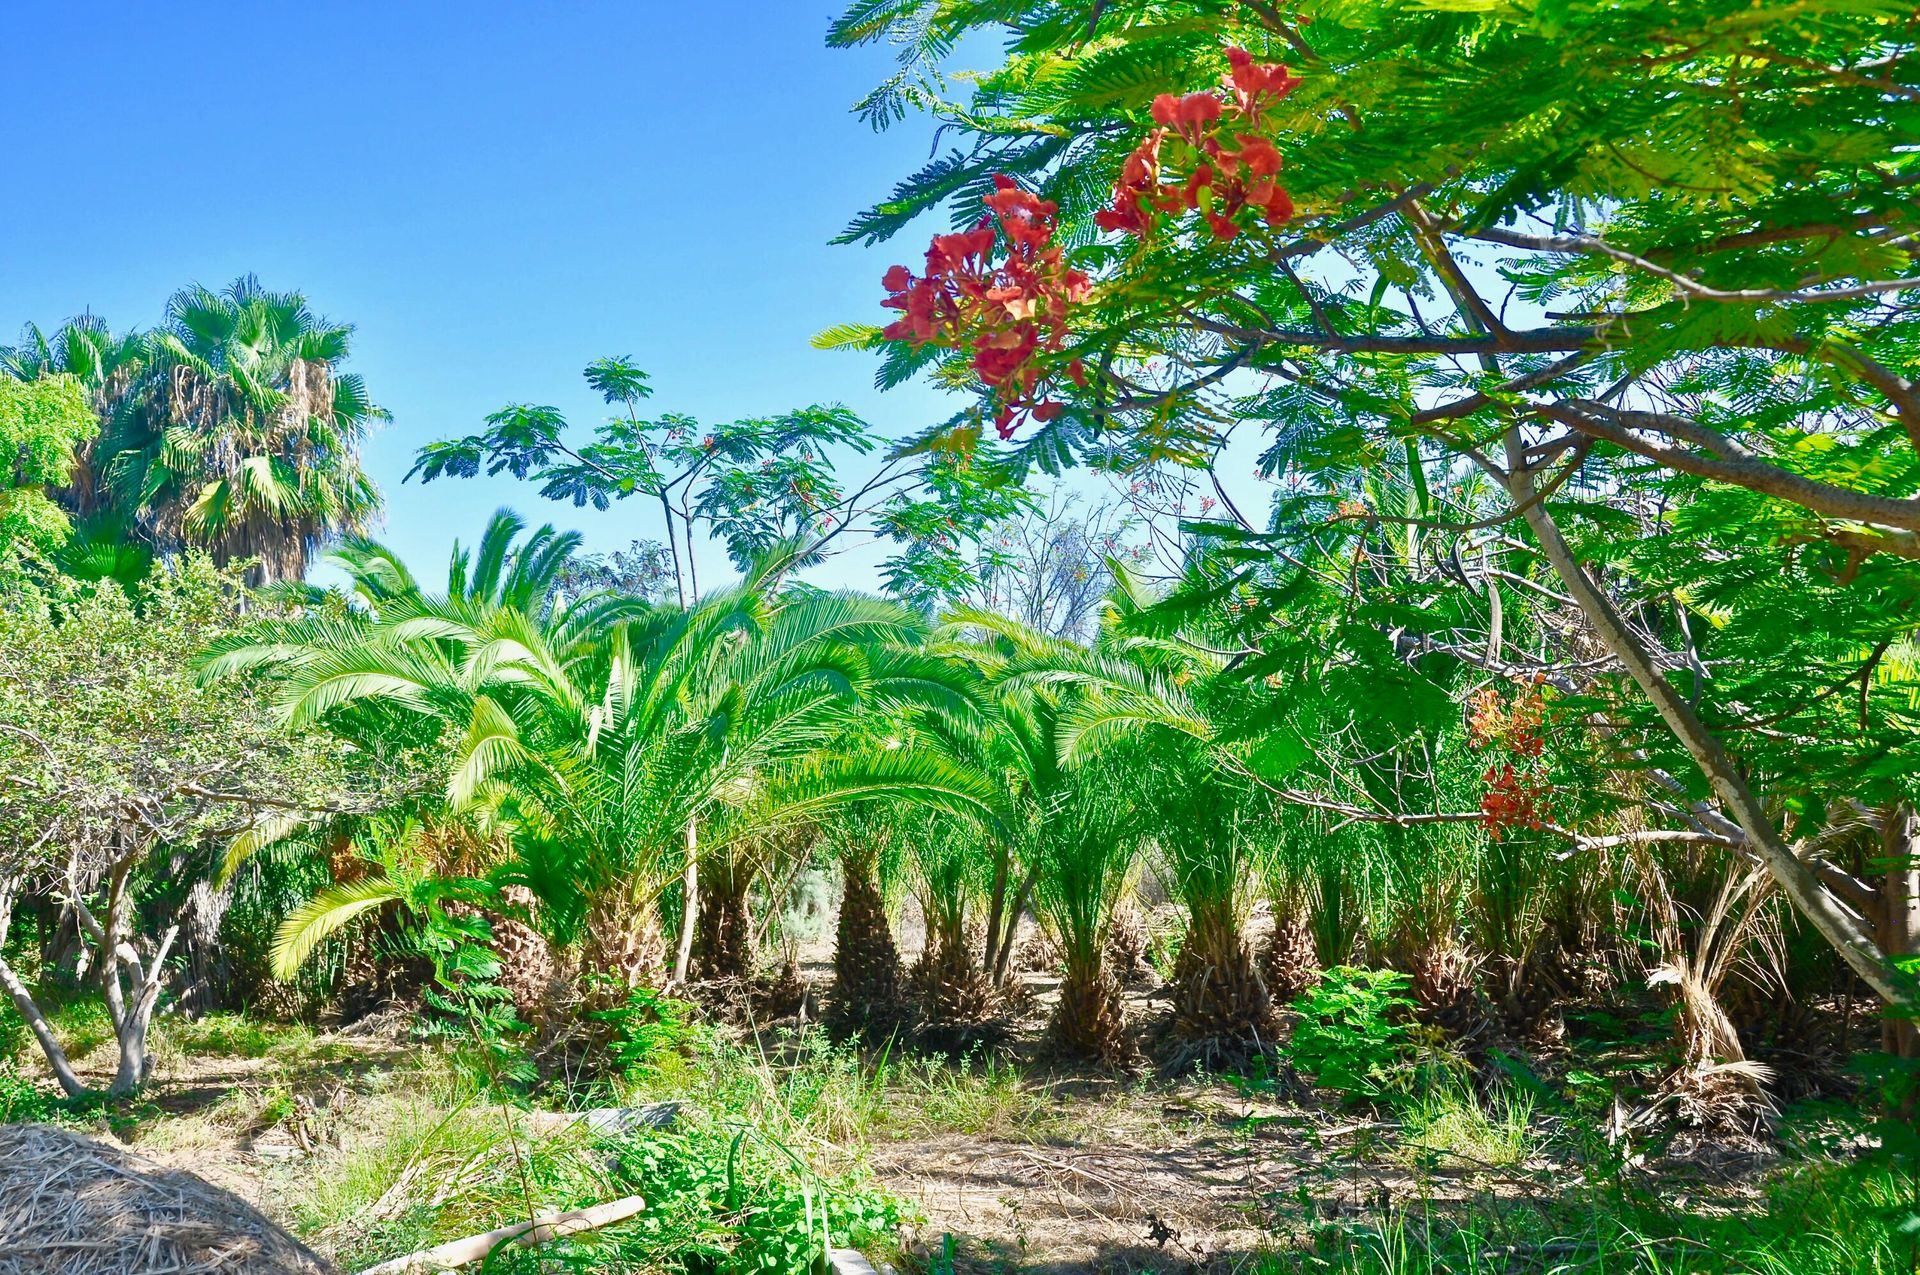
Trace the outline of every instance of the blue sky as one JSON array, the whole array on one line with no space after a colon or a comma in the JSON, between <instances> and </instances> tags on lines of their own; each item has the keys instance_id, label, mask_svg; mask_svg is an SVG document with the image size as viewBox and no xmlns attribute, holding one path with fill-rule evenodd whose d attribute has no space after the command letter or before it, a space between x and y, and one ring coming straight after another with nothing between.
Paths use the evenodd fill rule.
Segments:
<instances>
[{"instance_id":1,"label":"blue sky","mask_svg":"<svg viewBox=\"0 0 1920 1275\"><path fill-rule=\"evenodd\" d=\"M395 419L368 447L367 464L388 495L385 537L435 577L452 538L471 538L499 503L585 531L597 549L658 532L638 504L601 515L548 504L510 480L400 485L418 444L469 428L510 399L555 404L585 427L603 412L578 375L594 356L629 353L654 375L656 407L721 420L816 401L844 401L888 433L908 432L951 411L924 387L877 394L866 356L814 352L807 339L832 322L879 317L880 273L925 246L919 229L879 251L828 245L850 216L927 157L932 131L918 120L876 136L847 109L891 68L890 49L827 50L831 0L717 0L677 6L626 4L37 5L30 38L0 41L0 102L10 123L5 197L0 197L0 337L90 308L120 328L154 324L170 291L192 281L217 287L250 270L272 288L301 288L320 312L358 327L353 367Z\"/></svg>"}]
</instances>

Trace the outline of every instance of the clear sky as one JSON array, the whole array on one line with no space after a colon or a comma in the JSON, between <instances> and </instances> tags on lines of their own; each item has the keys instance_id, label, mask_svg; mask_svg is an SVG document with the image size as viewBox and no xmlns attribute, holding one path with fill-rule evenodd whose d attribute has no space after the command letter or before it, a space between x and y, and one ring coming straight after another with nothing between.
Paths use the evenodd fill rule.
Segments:
<instances>
[{"instance_id":1,"label":"clear sky","mask_svg":"<svg viewBox=\"0 0 1920 1275\"><path fill-rule=\"evenodd\" d=\"M35 4L0 43L0 103L11 126L0 194L0 340L30 319L48 327L88 307L118 328L154 325L170 292L192 281L216 288L251 270L269 287L302 289L320 314L357 325L353 368L395 419L372 440L365 460L388 497L384 536L434 579L454 537L472 538L498 504L587 531L591 547L609 549L658 530L638 503L602 515L549 504L511 480L400 484L418 444L469 428L511 399L554 404L588 427L604 412L578 375L592 357L629 353L654 375L654 407L723 420L811 402L844 401L890 434L915 429L952 411L922 387L875 393L868 356L810 350L808 337L834 322L880 318L878 277L893 260L915 262L926 238L918 229L878 251L827 244L851 216L927 157L932 131L918 119L876 136L847 108L892 68L890 49L828 50L823 43L834 0L705 0L697 4L620 3L130 4Z\"/></svg>"}]
</instances>

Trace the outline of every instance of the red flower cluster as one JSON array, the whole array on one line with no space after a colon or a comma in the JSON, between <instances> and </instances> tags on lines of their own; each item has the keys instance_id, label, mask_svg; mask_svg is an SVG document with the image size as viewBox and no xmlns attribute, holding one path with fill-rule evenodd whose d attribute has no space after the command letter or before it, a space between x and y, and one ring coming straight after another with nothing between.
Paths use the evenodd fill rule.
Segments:
<instances>
[{"instance_id":1,"label":"red flower cluster","mask_svg":"<svg viewBox=\"0 0 1920 1275\"><path fill-rule=\"evenodd\" d=\"M1496 840L1513 828L1539 829L1547 816L1553 789L1541 763L1548 709L1540 690L1541 679L1537 677L1510 700L1494 687L1483 688L1470 699L1467 723L1469 742L1477 749L1500 747L1520 763L1518 771L1511 760L1489 767L1481 777L1487 788L1480 803L1484 825Z\"/></svg>"},{"instance_id":2,"label":"red flower cluster","mask_svg":"<svg viewBox=\"0 0 1920 1275\"><path fill-rule=\"evenodd\" d=\"M1498 744L1527 759L1539 758L1544 748L1543 730L1548 710L1535 682L1509 703L1494 687L1486 687L1472 696L1467 724L1470 740L1475 747L1482 748Z\"/></svg>"},{"instance_id":3,"label":"red flower cluster","mask_svg":"<svg viewBox=\"0 0 1920 1275\"><path fill-rule=\"evenodd\" d=\"M1199 211L1217 239L1233 239L1243 228L1237 217L1254 209L1267 225L1282 225L1295 211L1289 193L1279 184L1280 152L1262 132L1266 112L1301 83L1283 64L1255 64L1246 49L1230 48L1227 53L1231 69L1220 93L1161 94L1151 106L1157 126L1128 157L1114 191L1113 206L1095 215L1101 228L1148 238L1162 216Z\"/></svg>"},{"instance_id":4,"label":"red flower cluster","mask_svg":"<svg viewBox=\"0 0 1920 1275\"><path fill-rule=\"evenodd\" d=\"M1516 771L1510 763L1488 769L1482 777L1488 787L1481 799L1482 822L1495 841L1515 828L1540 829L1550 813L1548 807L1552 792L1551 786L1544 780Z\"/></svg>"},{"instance_id":5,"label":"red flower cluster","mask_svg":"<svg viewBox=\"0 0 1920 1275\"><path fill-rule=\"evenodd\" d=\"M1059 414L1062 405L1043 394L1051 375L1047 356L1062 349L1068 334L1066 319L1069 307L1085 299L1090 284L1086 275L1065 265L1060 247L1051 246L1057 204L1034 197L1005 175L995 175L995 192L982 200L990 211L969 231L935 237L927 253L925 274L917 277L906 266L893 266L882 279L890 294L884 304L903 313L882 332L887 339L973 351L972 366L998 403L994 422L1002 439L1010 437L1026 413L1046 422ZM1085 383L1084 368L1073 359L1065 371L1077 383ZM1008 244L1005 256L995 260L995 249L1001 234Z\"/></svg>"}]
</instances>

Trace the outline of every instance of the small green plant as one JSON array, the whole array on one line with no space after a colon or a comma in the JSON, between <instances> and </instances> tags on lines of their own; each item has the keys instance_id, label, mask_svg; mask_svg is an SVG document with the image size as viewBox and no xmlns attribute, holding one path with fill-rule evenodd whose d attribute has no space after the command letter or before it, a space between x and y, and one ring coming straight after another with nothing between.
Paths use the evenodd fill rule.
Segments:
<instances>
[{"instance_id":1,"label":"small green plant","mask_svg":"<svg viewBox=\"0 0 1920 1275\"><path fill-rule=\"evenodd\" d=\"M60 1107L57 1097L40 1086L12 1061L0 1061L0 1124L49 1121Z\"/></svg>"},{"instance_id":2,"label":"small green plant","mask_svg":"<svg viewBox=\"0 0 1920 1275\"><path fill-rule=\"evenodd\" d=\"M595 1012L590 1016L609 1025L608 1052L618 1073L633 1082L657 1072L672 1059L684 1057L701 1033L693 1023L694 1007L649 988L637 987L630 990L625 1001L611 1009Z\"/></svg>"},{"instance_id":3,"label":"small green plant","mask_svg":"<svg viewBox=\"0 0 1920 1275\"><path fill-rule=\"evenodd\" d=\"M649 1201L647 1210L624 1230L620 1245L624 1256L645 1260L648 1269L715 1272L719 1275L772 1272L800 1275L816 1268L827 1246L860 1246L889 1235L902 1220L898 1202L853 1177L831 1180L819 1176L788 1148L751 1128L715 1124L681 1131L652 1131L618 1144L616 1173L629 1189Z\"/></svg>"},{"instance_id":4,"label":"small green plant","mask_svg":"<svg viewBox=\"0 0 1920 1275\"><path fill-rule=\"evenodd\" d=\"M1354 1100L1385 1101L1395 1092L1391 1082L1410 1058L1411 1044L1401 1018L1414 1004L1407 994L1410 981L1402 972L1337 966L1327 970L1318 983L1295 1002L1293 1008L1300 1017L1292 1035L1291 1058L1297 1069L1312 1076L1318 1085Z\"/></svg>"}]
</instances>

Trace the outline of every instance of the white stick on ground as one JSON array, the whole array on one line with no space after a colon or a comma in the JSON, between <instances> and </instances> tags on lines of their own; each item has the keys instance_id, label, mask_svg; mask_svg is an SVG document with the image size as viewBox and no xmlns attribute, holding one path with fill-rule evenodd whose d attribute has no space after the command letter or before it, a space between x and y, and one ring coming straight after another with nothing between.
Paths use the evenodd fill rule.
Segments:
<instances>
[{"instance_id":1,"label":"white stick on ground","mask_svg":"<svg viewBox=\"0 0 1920 1275\"><path fill-rule=\"evenodd\" d=\"M528 1247L544 1244L558 1238L599 1228L631 1218L645 1209L645 1201L636 1195L585 1208L550 1214L399 1257L361 1271L358 1275L424 1275L428 1272L451 1270L484 1260L493 1250L513 1241Z\"/></svg>"}]
</instances>

